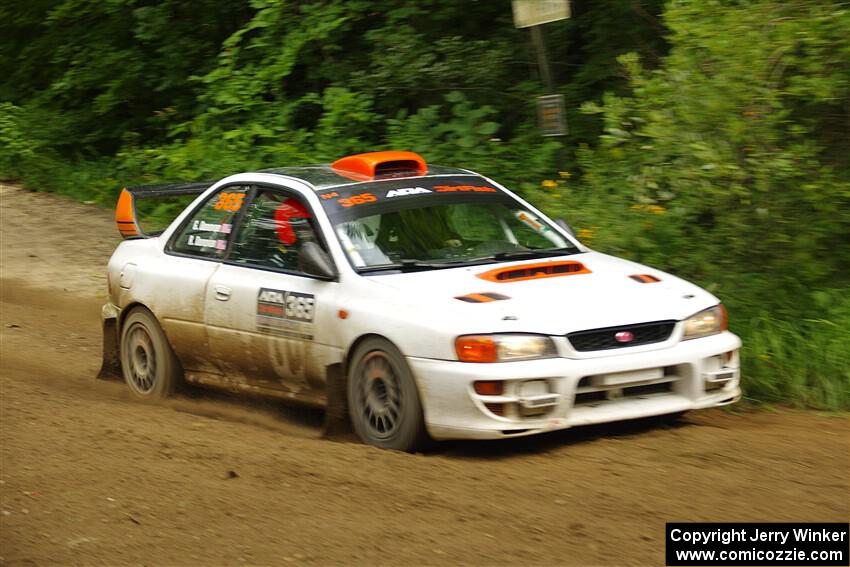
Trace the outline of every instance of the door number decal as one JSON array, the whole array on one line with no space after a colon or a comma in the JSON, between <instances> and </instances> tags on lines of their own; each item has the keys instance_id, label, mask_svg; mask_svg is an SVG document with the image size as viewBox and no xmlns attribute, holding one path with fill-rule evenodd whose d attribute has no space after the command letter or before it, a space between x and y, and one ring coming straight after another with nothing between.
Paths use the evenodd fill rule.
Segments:
<instances>
[{"instance_id":1,"label":"door number decal","mask_svg":"<svg viewBox=\"0 0 850 567\"><path fill-rule=\"evenodd\" d=\"M305 293L265 288L261 288L258 293L256 322L258 332L280 336L309 340L313 340L313 321L315 302L314 295Z\"/></svg>"}]
</instances>

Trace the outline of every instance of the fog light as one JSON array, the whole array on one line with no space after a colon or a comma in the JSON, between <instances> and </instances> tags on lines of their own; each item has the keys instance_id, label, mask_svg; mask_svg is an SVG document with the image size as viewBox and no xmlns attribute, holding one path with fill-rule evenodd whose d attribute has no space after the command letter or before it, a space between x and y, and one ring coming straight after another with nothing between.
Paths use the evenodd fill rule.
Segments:
<instances>
[{"instance_id":1,"label":"fog light","mask_svg":"<svg viewBox=\"0 0 850 567\"><path fill-rule=\"evenodd\" d=\"M476 381L474 384L474 389L477 394L488 396L497 396L502 395L504 388L504 381Z\"/></svg>"},{"instance_id":2,"label":"fog light","mask_svg":"<svg viewBox=\"0 0 850 567\"><path fill-rule=\"evenodd\" d=\"M505 404L499 403L484 403L485 407L492 413L498 416L504 416L505 410Z\"/></svg>"}]
</instances>

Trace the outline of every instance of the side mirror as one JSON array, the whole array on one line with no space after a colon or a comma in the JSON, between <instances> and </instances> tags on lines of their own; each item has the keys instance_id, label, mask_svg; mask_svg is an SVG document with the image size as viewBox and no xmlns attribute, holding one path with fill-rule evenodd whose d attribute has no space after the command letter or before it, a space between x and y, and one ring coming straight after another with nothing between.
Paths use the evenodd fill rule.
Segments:
<instances>
[{"instance_id":1,"label":"side mirror","mask_svg":"<svg viewBox=\"0 0 850 567\"><path fill-rule=\"evenodd\" d=\"M304 242L299 249L299 259L302 270L308 274L326 280L333 280L337 278L338 273L328 254L315 242Z\"/></svg>"},{"instance_id":2,"label":"side mirror","mask_svg":"<svg viewBox=\"0 0 850 567\"><path fill-rule=\"evenodd\" d=\"M562 218L557 218L559 219L555 219L555 224L572 236L575 237L575 233L570 225Z\"/></svg>"}]
</instances>

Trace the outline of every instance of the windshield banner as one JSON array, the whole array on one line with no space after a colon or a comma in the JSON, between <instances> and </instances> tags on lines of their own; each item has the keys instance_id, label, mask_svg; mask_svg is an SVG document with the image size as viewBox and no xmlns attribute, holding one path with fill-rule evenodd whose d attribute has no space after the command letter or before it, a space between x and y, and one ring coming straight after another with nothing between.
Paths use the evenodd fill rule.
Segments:
<instances>
[{"instance_id":1,"label":"windshield banner","mask_svg":"<svg viewBox=\"0 0 850 567\"><path fill-rule=\"evenodd\" d=\"M412 199L431 200L435 203L451 201L461 197L465 200L477 197L487 200L493 197L505 195L502 191L479 176L470 175L466 176L442 176L395 179L328 189L318 193L328 214L334 216L356 210L351 216L362 216L361 209L372 208L377 205L387 205Z\"/></svg>"}]
</instances>

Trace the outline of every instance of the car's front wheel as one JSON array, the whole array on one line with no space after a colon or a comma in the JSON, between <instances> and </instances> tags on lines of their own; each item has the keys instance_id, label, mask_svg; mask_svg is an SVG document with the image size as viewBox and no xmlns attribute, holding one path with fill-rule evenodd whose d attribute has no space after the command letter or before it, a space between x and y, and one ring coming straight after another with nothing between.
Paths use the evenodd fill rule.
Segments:
<instances>
[{"instance_id":1,"label":"car's front wheel","mask_svg":"<svg viewBox=\"0 0 850 567\"><path fill-rule=\"evenodd\" d=\"M144 399L158 399L165 398L173 392L181 377L180 365L165 335L153 314L142 308L136 308L128 314L122 326L120 346L120 354L122 370L125 381L134 395Z\"/></svg>"},{"instance_id":2,"label":"car's front wheel","mask_svg":"<svg viewBox=\"0 0 850 567\"><path fill-rule=\"evenodd\" d=\"M359 345L352 356L348 377L348 399L349 411L354 429L363 442L382 448L411 452L423 446L428 439L424 423L422 408L414 378L404 358L395 346L383 339L369 338Z\"/></svg>"}]
</instances>

